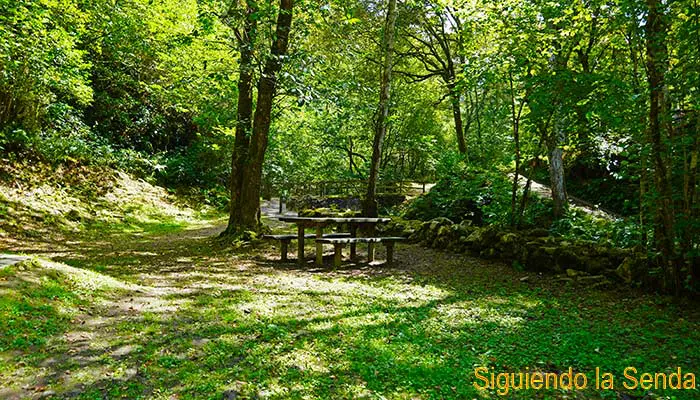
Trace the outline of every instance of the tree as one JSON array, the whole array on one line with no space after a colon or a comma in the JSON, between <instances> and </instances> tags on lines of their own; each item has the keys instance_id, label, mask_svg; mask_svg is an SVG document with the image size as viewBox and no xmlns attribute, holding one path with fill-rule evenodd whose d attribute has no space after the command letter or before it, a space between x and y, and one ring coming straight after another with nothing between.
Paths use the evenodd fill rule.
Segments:
<instances>
[{"instance_id":1,"label":"tree","mask_svg":"<svg viewBox=\"0 0 700 400\"><path fill-rule=\"evenodd\" d=\"M467 115L466 126L463 117L461 100L462 92L458 77L465 65L465 57L462 47L466 39L462 20L457 11L451 7L445 7L432 3L425 4L421 2L412 10L416 16L416 23L406 28L406 33L409 50L401 55L416 57L426 71L421 73L400 72L416 81L420 81L434 77L439 77L445 86L452 110L455 131L459 152L466 156L467 150L466 133L471 125L473 112L471 107ZM476 98L477 106L479 98L477 94Z\"/></svg>"},{"instance_id":2,"label":"tree","mask_svg":"<svg viewBox=\"0 0 700 400\"><path fill-rule=\"evenodd\" d=\"M378 217L378 207L376 199L376 187L380 166L382 150L382 145L387 132L387 128L391 90L391 77L393 65L393 55L396 18L396 0L388 0L387 11L383 42L383 54L384 58L381 71L380 93L379 104L375 129L367 192L362 207L363 215L370 217Z\"/></svg>"},{"instance_id":3,"label":"tree","mask_svg":"<svg viewBox=\"0 0 700 400\"><path fill-rule=\"evenodd\" d=\"M254 0L246 1L245 20L242 31L235 30L240 55L239 64L237 115L234 146L231 163L229 220L226 233L235 233L243 219L242 195L244 179L244 172L249 161L248 153L252 129L253 97L253 54L257 24L256 7ZM229 14L233 13L233 7L229 10Z\"/></svg>"},{"instance_id":4,"label":"tree","mask_svg":"<svg viewBox=\"0 0 700 400\"><path fill-rule=\"evenodd\" d=\"M237 163L232 171L231 188L232 198L230 205L230 214L229 223L225 233L232 233L247 230L257 230L259 226L259 202L261 189L263 164L268 142L268 135L270 130L273 101L277 86L277 76L280 71L287 51L292 19L293 0L280 0L275 32L270 49L270 54L266 61L257 85L257 103L255 108L251 135L248 144L242 137L238 142L238 150L244 150L240 156L234 155L233 163ZM238 113L243 120L238 120L242 133L250 128L246 118L250 118L250 111L246 109ZM238 78L240 85L242 79L245 86L247 80L246 71L242 71L243 78ZM246 13L249 20L254 14L250 11ZM249 69L249 66L241 62L241 68ZM251 23L247 23L247 27L254 27Z\"/></svg>"},{"instance_id":5,"label":"tree","mask_svg":"<svg viewBox=\"0 0 700 400\"><path fill-rule=\"evenodd\" d=\"M667 148L667 144L671 138L671 118L669 106L669 101L666 96L666 74L669 67L668 62L668 51L666 46L667 28L665 17L665 5L659 0L647 0L646 46L647 79L649 87L649 139L652 146L655 183L658 194L656 216L655 237L668 278L671 287L678 293L682 287L679 267L675 253L675 225L673 209L673 195L671 185L671 172L669 168L670 153Z\"/></svg>"}]
</instances>

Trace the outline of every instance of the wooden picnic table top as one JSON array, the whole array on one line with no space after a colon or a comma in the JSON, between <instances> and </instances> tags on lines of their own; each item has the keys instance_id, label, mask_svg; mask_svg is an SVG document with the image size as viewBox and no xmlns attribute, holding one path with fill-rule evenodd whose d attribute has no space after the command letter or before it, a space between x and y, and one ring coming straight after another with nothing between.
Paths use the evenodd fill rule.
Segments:
<instances>
[{"instance_id":1,"label":"wooden picnic table top","mask_svg":"<svg viewBox=\"0 0 700 400\"><path fill-rule=\"evenodd\" d=\"M300 223L320 224L333 223L387 223L392 220L389 218L378 218L356 217L310 217L288 216L278 217L278 220L283 222Z\"/></svg>"}]
</instances>

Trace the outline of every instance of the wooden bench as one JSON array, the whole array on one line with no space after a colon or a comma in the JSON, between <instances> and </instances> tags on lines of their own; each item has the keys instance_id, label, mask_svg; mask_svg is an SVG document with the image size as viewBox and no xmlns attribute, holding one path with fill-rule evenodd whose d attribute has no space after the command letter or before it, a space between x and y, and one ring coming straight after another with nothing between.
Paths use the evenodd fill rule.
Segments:
<instances>
[{"instance_id":1,"label":"wooden bench","mask_svg":"<svg viewBox=\"0 0 700 400\"><path fill-rule=\"evenodd\" d=\"M264 235L263 238L266 239L278 240L281 244L281 261L286 262L288 259L288 246L292 239L298 239L298 236L295 234L280 234L278 235ZM349 233L331 233L327 234L323 234L323 238L350 238L351 234ZM317 235L313 234L305 234L304 237L306 239L315 239Z\"/></svg>"},{"instance_id":2,"label":"wooden bench","mask_svg":"<svg viewBox=\"0 0 700 400\"><path fill-rule=\"evenodd\" d=\"M375 237L325 238L316 239L316 243L325 244L330 244L334 245L334 266L336 267L340 266L342 259L342 250L346 244L367 243L368 245L368 262L374 261L374 245L377 243L384 243L387 251L387 262L391 263L393 260L393 251L395 242L406 240L404 237Z\"/></svg>"}]
</instances>

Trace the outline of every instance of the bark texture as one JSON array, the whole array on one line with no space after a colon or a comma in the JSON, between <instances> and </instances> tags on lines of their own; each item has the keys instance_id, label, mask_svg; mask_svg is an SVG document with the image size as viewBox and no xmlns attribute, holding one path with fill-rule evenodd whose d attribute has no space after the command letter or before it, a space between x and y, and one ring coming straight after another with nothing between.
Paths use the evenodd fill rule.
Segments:
<instances>
[{"instance_id":1,"label":"bark texture","mask_svg":"<svg viewBox=\"0 0 700 400\"><path fill-rule=\"evenodd\" d=\"M376 186L380 167L383 141L386 135L390 96L393 53L395 32L396 12L396 0L389 0L387 12L383 44L384 60L382 67L379 107L375 129L373 148L367 192L362 207L363 215L370 217L376 217L378 214L378 208L376 198Z\"/></svg>"},{"instance_id":2,"label":"bark texture","mask_svg":"<svg viewBox=\"0 0 700 400\"><path fill-rule=\"evenodd\" d=\"M458 146L459 151L462 155L467 153L467 146L465 138L463 124L461 108L460 96L459 92L453 83L448 85L448 89L450 92L450 98L453 111L453 115Z\"/></svg>"},{"instance_id":3,"label":"bark texture","mask_svg":"<svg viewBox=\"0 0 700 400\"><path fill-rule=\"evenodd\" d=\"M675 242L673 202L671 183L669 179L669 154L667 143L671 133L671 126L670 115L665 94L665 75L668 68L668 55L665 41L667 29L664 22L664 6L660 0L647 0L648 14L645 28L646 38L646 55L650 101L649 106L649 134L652 150L652 158L654 169L654 182L658 193L656 201L656 223L655 236L656 246L660 251L669 285L677 294L682 288L679 267L675 255Z\"/></svg>"},{"instance_id":4,"label":"bark texture","mask_svg":"<svg viewBox=\"0 0 700 400\"><path fill-rule=\"evenodd\" d=\"M239 223L242 219L242 209L240 204L242 196L245 166L248 162L248 150L252 128L253 96L253 52L255 32L257 24L253 15L255 11L254 5L249 2L246 6L246 20L242 32L237 35L238 45L240 54L239 63L239 70L237 112L237 120L231 166L229 220L227 229L224 233L234 233L237 229Z\"/></svg>"},{"instance_id":5,"label":"bark texture","mask_svg":"<svg viewBox=\"0 0 700 400\"><path fill-rule=\"evenodd\" d=\"M553 206L553 215L555 219L563 217L568 205L566 190L564 173L563 152L562 146L565 141L565 130L560 118L554 125L554 130L550 136L548 145L549 149L549 165L550 185L552 194Z\"/></svg>"},{"instance_id":6,"label":"bark texture","mask_svg":"<svg viewBox=\"0 0 700 400\"><path fill-rule=\"evenodd\" d=\"M262 168L268 143L268 136L271 123L271 114L277 83L277 76L283 64L283 59L287 53L289 36L292 20L293 0L280 0L280 8L277 19L275 35L271 47L270 57L266 61L262 74L257 86L257 105L254 113L252 131L245 155L245 160L242 164L242 170L236 170L239 177L233 179L240 179L240 190L237 195L235 204L232 198L230 218L227 232L232 233L247 230L257 230L259 226L260 197L262 181Z\"/></svg>"}]
</instances>

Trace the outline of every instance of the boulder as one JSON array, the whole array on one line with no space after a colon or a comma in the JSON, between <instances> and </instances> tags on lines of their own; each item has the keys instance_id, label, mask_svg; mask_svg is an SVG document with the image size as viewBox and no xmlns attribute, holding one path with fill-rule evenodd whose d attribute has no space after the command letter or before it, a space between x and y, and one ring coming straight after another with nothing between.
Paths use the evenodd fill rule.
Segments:
<instances>
[{"instance_id":1,"label":"boulder","mask_svg":"<svg viewBox=\"0 0 700 400\"><path fill-rule=\"evenodd\" d=\"M519 241L520 236L514 233L510 232L503 234L500 238L500 243L513 243Z\"/></svg>"},{"instance_id":2,"label":"boulder","mask_svg":"<svg viewBox=\"0 0 700 400\"><path fill-rule=\"evenodd\" d=\"M458 237L452 227L448 225L444 225L439 227L436 235L433 242L432 247L437 248L443 249L449 247Z\"/></svg>"},{"instance_id":3,"label":"boulder","mask_svg":"<svg viewBox=\"0 0 700 400\"><path fill-rule=\"evenodd\" d=\"M554 255L557 247L545 246L538 242L527 242L525 246L522 256L521 262L526 270L537 271L561 272L561 267L557 263Z\"/></svg>"},{"instance_id":4,"label":"boulder","mask_svg":"<svg viewBox=\"0 0 700 400\"><path fill-rule=\"evenodd\" d=\"M525 236L533 238L544 237L545 237L549 236L549 232L547 229L541 228L536 228L525 231L524 234Z\"/></svg>"},{"instance_id":5,"label":"boulder","mask_svg":"<svg viewBox=\"0 0 700 400\"><path fill-rule=\"evenodd\" d=\"M429 229L436 232L437 234L437 231L440 227L453 225L453 223L450 219L443 217L438 217L428 221L429 225Z\"/></svg>"},{"instance_id":6,"label":"boulder","mask_svg":"<svg viewBox=\"0 0 700 400\"><path fill-rule=\"evenodd\" d=\"M436 245L440 245L440 241L436 242L441 228L445 227L449 227L453 225L452 221L443 217L439 217L432 220L422 223L419 230L415 234L410 237L413 239L425 242L426 246L433 247ZM443 229L443 237L447 232Z\"/></svg>"},{"instance_id":7,"label":"boulder","mask_svg":"<svg viewBox=\"0 0 700 400\"><path fill-rule=\"evenodd\" d=\"M463 220L463 221L456 225L454 225L454 228L459 232L460 236L467 236L471 234L477 227L473 226L472 221L468 220Z\"/></svg>"},{"instance_id":8,"label":"boulder","mask_svg":"<svg viewBox=\"0 0 700 400\"><path fill-rule=\"evenodd\" d=\"M618 277L628 284L643 281L648 269L647 261L646 257L629 255L631 256L626 257L616 270L616 273Z\"/></svg>"},{"instance_id":9,"label":"boulder","mask_svg":"<svg viewBox=\"0 0 700 400\"><path fill-rule=\"evenodd\" d=\"M523 239L519 234L512 232L505 232L496 236L497 241L492 242L498 256L507 260L520 259L523 251Z\"/></svg>"},{"instance_id":10,"label":"boulder","mask_svg":"<svg viewBox=\"0 0 700 400\"><path fill-rule=\"evenodd\" d=\"M605 255L600 255L595 257L592 257L585 259L585 270L591 274L600 274L607 270L614 268L614 265L609 258Z\"/></svg>"},{"instance_id":11,"label":"boulder","mask_svg":"<svg viewBox=\"0 0 700 400\"><path fill-rule=\"evenodd\" d=\"M466 241L464 242L465 246L478 254L484 249L494 247L496 243L498 243L503 233L495 226L489 226L482 228L477 228L470 234L466 237Z\"/></svg>"},{"instance_id":12,"label":"boulder","mask_svg":"<svg viewBox=\"0 0 700 400\"><path fill-rule=\"evenodd\" d=\"M555 263L562 269L587 270L586 266L589 262L588 255L582 248L572 248L566 245L554 248ZM548 252L551 247L547 247Z\"/></svg>"},{"instance_id":13,"label":"boulder","mask_svg":"<svg viewBox=\"0 0 700 400\"><path fill-rule=\"evenodd\" d=\"M406 220L398 218L396 219L392 219L392 222L387 225L388 230L382 230L383 233L389 236L398 236L410 238L417 232L419 232L423 223L421 221L411 220Z\"/></svg>"}]
</instances>

